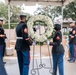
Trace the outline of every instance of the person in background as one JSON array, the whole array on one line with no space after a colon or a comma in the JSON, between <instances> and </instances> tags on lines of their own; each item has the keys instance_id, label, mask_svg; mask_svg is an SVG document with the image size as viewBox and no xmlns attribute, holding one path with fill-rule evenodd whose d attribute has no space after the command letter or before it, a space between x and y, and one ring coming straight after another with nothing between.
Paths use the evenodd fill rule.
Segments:
<instances>
[{"instance_id":1,"label":"person in background","mask_svg":"<svg viewBox=\"0 0 76 75\"><path fill-rule=\"evenodd\" d=\"M73 31L74 35L74 55L73 62L75 62L76 58L76 30L75 21L74 24L73 30L74 32Z\"/></svg>"},{"instance_id":2,"label":"person in background","mask_svg":"<svg viewBox=\"0 0 76 75\"><path fill-rule=\"evenodd\" d=\"M0 20L0 57L2 60L3 61L4 54L5 50L4 47L5 49L5 41L6 37L3 27L2 28L3 23L3 19L1 17Z\"/></svg>"},{"instance_id":3,"label":"person in background","mask_svg":"<svg viewBox=\"0 0 76 75\"><path fill-rule=\"evenodd\" d=\"M70 28L71 28L69 32L69 47L70 57L68 61L71 63L71 62L75 62L74 57L74 53L75 47L74 47L76 43L76 36L75 38L76 30L75 23L73 22L70 23Z\"/></svg>"},{"instance_id":4,"label":"person in background","mask_svg":"<svg viewBox=\"0 0 76 75\"><path fill-rule=\"evenodd\" d=\"M18 17L20 18L20 23L17 25L16 30L16 34L17 38L15 48L17 52L18 63L19 65L20 75L28 75L29 71L30 57L30 41L29 43L30 39L28 36L28 29L26 24L25 23L26 19L26 15L22 14Z\"/></svg>"},{"instance_id":5,"label":"person in background","mask_svg":"<svg viewBox=\"0 0 76 75\"><path fill-rule=\"evenodd\" d=\"M73 62L75 62L76 58L76 32L75 34L75 39L74 50L74 55Z\"/></svg>"},{"instance_id":6,"label":"person in background","mask_svg":"<svg viewBox=\"0 0 76 75\"><path fill-rule=\"evenodd\" d=\"M64 50L62 43L61 45L62 41L62 34L60 30L61 30L61 25L60 24L56 24L54 25L55 33L53 38L53 42L50 42L49 46L50 45L54 46L52 47L52 51L53 65L53 75L57 75L57 65L59 69L59 75L64 75L64 60L63 62Z\"/></svg>"}]
</instances>

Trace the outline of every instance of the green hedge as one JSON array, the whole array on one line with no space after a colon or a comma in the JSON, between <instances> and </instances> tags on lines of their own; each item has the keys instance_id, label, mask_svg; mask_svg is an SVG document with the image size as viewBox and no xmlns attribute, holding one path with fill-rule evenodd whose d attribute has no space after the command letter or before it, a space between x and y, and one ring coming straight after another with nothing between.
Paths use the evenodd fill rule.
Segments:
<instances>
[{"instance_id":1,"label":"green hedge","mask_svg":"<svg viewBox=\"0 0 76 75\"><path fill-rule=\"evenodd\" d=\"M10 23L10 29L12 29L16 28L16 27L18 23ZM3 26L4 29L8 29L9 28L8 23L5 23Z\"/></svg>"},{"instance_id":2,"label":"green hedge","mask_svg":"<svg viewBox=\"0 0 76 75\"><path fill-rule=\"evenodd\" d=\"M67 32L63 32L63 35L69 35L69 33Z\"/></svg>"}]
</instances>

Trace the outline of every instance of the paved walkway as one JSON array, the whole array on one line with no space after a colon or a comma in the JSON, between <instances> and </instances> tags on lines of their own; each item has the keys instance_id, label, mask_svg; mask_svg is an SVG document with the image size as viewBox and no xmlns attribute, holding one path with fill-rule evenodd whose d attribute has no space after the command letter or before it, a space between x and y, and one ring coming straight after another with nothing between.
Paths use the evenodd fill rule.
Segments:
<instances>
[{"instance_id":1,"label":"paved walkway","mask_svg":"<svg viewBox=\"0 0 76 75\"><path fill-rule=\"evenodd\" d=\"M50 73L49 72L51 67L50 67L51 65L50 64L49 58L47 57L49 53L48 53L48 48L47 45L41 46L41 53L42 53L43 61L42 61L43 62L43 65L41 66L41 65L39 67L40 61L39 61L39 56L40 56L40 46L37 45L37 46L35 46L34 56L35 55L35 63L34 63L34 66L36 69L35 71L32 72L35 73L36 72L36 74L33 74L33 75L53 75ZM19 75L18 62L17 62L17 58L16 58L16 51L14 51L14 55L13 56L9 56L9 57L8 56L5 56L4 61L8 62L5 64L5 69L6 69L8 75ZM66 57L64 57L64 69L65 69L65 75L76 75L76 62L75 63L70 63L68 62ZM32 62L34 61L31 59L31 63L30 63L30 71L29 71L29 75L32 75L31 73L31 71L33 67L33 65L32 65L33 63ZM33 58L33 46L31 47L31 54L30 55L31 55L31 58ZM68 55L68 51L65 52L65 56L67 56ZM50 54L51 54L51 46L49 48L50 49ZM37 70L37 67L42 69ZM48 69L44 68L47 67ZM49 66L50 68L48 68ZM57 75L59 75L58 73ZM53 63L51 62L51 63ZM46 63L44 64L44 63ZM45 64L47 64L45 65ZM51 70L52 71L52 69ZM46 58L45 58L46 57ZM41 68L42 67L42 68Z\"/></svg>"},{"instance_id":2,"label":"paved walkway","mask_svg":"<svg viewBox=\"0 0 76 75\"><path fill-rule=\"evenodd\" d=\"M7 62L5 65L6 70L8 75L19 75L19 71L18 67L17 58L15 57L7 57L3 59ZM76 75L76 62L74 63L69 63L67 60L67 58L64 58L64 65L65 71L65 75ZM38 70L36 68L35 72L36 70L36 74L34 75L53 75L49 73L50 68L49 69L43 68ZM46 63L42 66L46 67L50 67L50 66L49 59L47 57L42 59L44 60L41 62ZM39 69L39 66L40 62L38 58L37 61L35 58L35 63L34 67L37 68L38 67ZM30 69L31 70L32 70L32 69L33 65L32 67L33 62L32 64L32 60L31 58ZM32 75L30 70L29 72L29 75ZM45 64L46 64L46 65L45 66Z\"/></svg>"}]
</instances>

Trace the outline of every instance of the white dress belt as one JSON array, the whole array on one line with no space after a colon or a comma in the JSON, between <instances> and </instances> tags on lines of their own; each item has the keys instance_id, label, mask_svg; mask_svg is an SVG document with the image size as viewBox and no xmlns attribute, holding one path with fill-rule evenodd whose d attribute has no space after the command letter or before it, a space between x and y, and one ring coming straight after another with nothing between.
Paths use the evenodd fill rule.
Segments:
<instances>
[{"instance_id":1,"label":"white dress belt","mask_svg":"<svg viewBox=\"0 0 76 75\"><path fill-rule=\"evenodd\" d=\"M16 37L16 39L23 39L23 37Z\"/></svg>"}]
</instances>

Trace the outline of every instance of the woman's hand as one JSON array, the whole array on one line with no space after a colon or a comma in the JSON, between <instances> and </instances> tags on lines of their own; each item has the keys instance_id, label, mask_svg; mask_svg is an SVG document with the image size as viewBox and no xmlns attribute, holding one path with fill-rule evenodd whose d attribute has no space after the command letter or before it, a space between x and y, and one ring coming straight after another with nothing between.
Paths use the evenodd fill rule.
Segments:
<instances>
[{"instance_id":1,"label":"woman's hand","mask_svg":"<svg viewBox=\"0 0 76 75\"><path fill-rule=\"evenodd\" d=\"M54 44L55 43L51 42L48 44L53 46Z\"/></svg>"},{"instance_id":2,"label":"woman's hand","mask_svg":"<svg viewBox=\"0 0 76 75\"><path fill-rule=\"evenodd\" d=\"M6 35L2 35L1 33L0 37L4 37Z\"/></svg>"},{"instance_id":3,"label":"woman's hand","mask_svg":"<svg viewBox=\"0 0 76 75\"><path fill-rule=\"evenodd\" d=\"M74 36L71 36L71 38L74 38Z\"/></svg>"},{"instance_id":4,"label":"woman's hand","mask_svg":"<svg viewBox=\"0 0 76 75\"><path fill-rule=\"evenodd\" d=\"M24 39L26 40L30 40L30 38L26 38L28 39Z\"/></svg>"}]
</instances>

